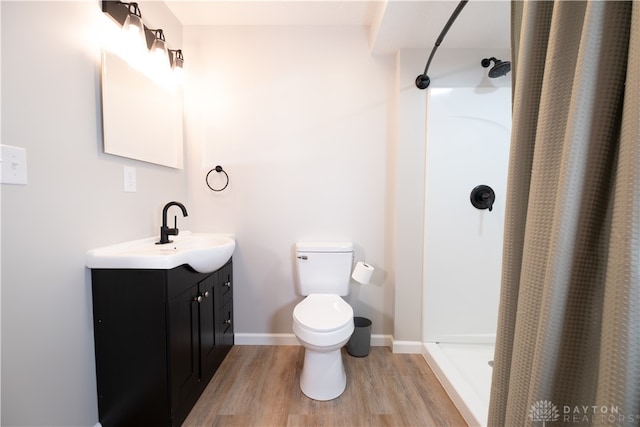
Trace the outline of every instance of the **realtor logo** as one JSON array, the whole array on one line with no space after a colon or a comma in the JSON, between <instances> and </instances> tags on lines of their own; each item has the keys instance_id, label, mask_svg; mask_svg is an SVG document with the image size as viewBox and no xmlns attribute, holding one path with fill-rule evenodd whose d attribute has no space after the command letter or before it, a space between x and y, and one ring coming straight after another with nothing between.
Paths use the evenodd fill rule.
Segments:
<instances>
[{"instance_id":1,"label":"realtor logo","mask_svg":"<svg viewBox=\"0 0 640 427\"><path fill-rule=\"evenodd\" d=\"M640 425L640 414L628 415L623 413L618 405L563 405L559 407L550 400L540 400L531 405L528 416L533 423L541 422L543 427L549 422L553 422L558 421L565 425L569 423L585 424L612 425Z\"/></svg>"},{"instance_id":2,"label":"realtor logo","mask_svg":"<svg viewBox=\"0 0 640 427\"><path fill-rule=\"evenodd\" d=\"M530 419L534 422L542 422L542 426L545 427L546 422L552 422L558 420L560 416L557 406L548 400L539 400L534 403L531 407L529 413Z\"/></svg>"}]
</instances>

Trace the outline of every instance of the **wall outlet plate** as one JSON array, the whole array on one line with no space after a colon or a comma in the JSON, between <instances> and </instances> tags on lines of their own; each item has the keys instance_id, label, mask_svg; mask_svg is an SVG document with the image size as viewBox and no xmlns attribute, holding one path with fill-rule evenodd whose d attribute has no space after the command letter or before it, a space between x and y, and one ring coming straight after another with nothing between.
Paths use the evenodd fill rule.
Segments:
<instances>
[{"instance_id":1,"label":"wall outlet plate","mask_svg":"<svg viewBox=\"0 0 640 427\"><path fill-rule=\"evenodd\" d=\"M26 149L22 148L5 145L0 145L0 166L1 184L8 184L27 185L27 168Z\"/></svg>"}]
</instances>

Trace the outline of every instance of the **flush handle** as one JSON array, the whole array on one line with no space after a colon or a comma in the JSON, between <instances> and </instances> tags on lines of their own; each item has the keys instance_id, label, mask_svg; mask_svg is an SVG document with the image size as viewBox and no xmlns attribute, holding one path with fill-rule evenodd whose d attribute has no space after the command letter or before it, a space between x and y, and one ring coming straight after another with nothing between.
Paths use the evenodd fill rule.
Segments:
<instances>
[{"instance_id":1,"label":"flush handle","mask_svg":"<svg viewBox=\"0 0 640 427\"><path fill-rule=\"evenodd\" d=\"M297 258L302 260L306 260L309 258L305 255L300 255L302 256L298 256Z\"/></svg>"}]
</instances>

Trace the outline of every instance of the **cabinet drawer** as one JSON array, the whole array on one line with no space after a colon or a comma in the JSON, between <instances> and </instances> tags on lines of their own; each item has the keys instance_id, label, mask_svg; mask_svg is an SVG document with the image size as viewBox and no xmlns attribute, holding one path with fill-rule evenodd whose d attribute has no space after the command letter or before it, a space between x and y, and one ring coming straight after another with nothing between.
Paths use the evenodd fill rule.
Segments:
<instances>
[{"instance_id":1,"label":"cabinet drawer","mask_svg":"<svg viewBox=\"0 0 640 427\"><path fill-rule=\"evenodd\" d=\"M233 291L233 283L232 264L228 263L218 271L218 284L216 292L216 298L221 301L221 305L228 303L232 299Z\"/></svg>"},{"instance_id":2,"label":"cabinet drawer","mask_svg":"<svg viewBox=\"0 0 640 427\"><path fill-rule=\"evenodd\" d=\"M217 345L226 346L232 346L234 343L234 334L233 307L233 303L234 302L230 301L221 308L219 312L219 316L222 320L221 332L218 339Z\"/></svg>"}]
</instances>

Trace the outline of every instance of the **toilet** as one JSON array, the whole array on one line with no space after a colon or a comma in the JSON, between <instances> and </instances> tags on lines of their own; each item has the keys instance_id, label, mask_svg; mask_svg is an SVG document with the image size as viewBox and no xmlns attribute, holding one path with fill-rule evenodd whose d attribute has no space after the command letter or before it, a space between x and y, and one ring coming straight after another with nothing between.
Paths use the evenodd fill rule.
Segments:
<instances>
[{"instance_id":1,"label":"toilet","mask_svg":"<svg viewBox=\"0 0 640 427\"><path fill-rule=\"evenodd\" d=\"M300 377L300 387L302 392L311 399L322 401L334 399L340 396L346 388L346 376L342 358L341 349L348 341L354 331L353 308L341 298L349 293L349 283L353 260L353 244L349 242L297 242L296 247L296 270L300 291L306 298L295 306L293 313L293 331L301 345L305 347L304 363Z\"/></svg>"}]
</instances>

